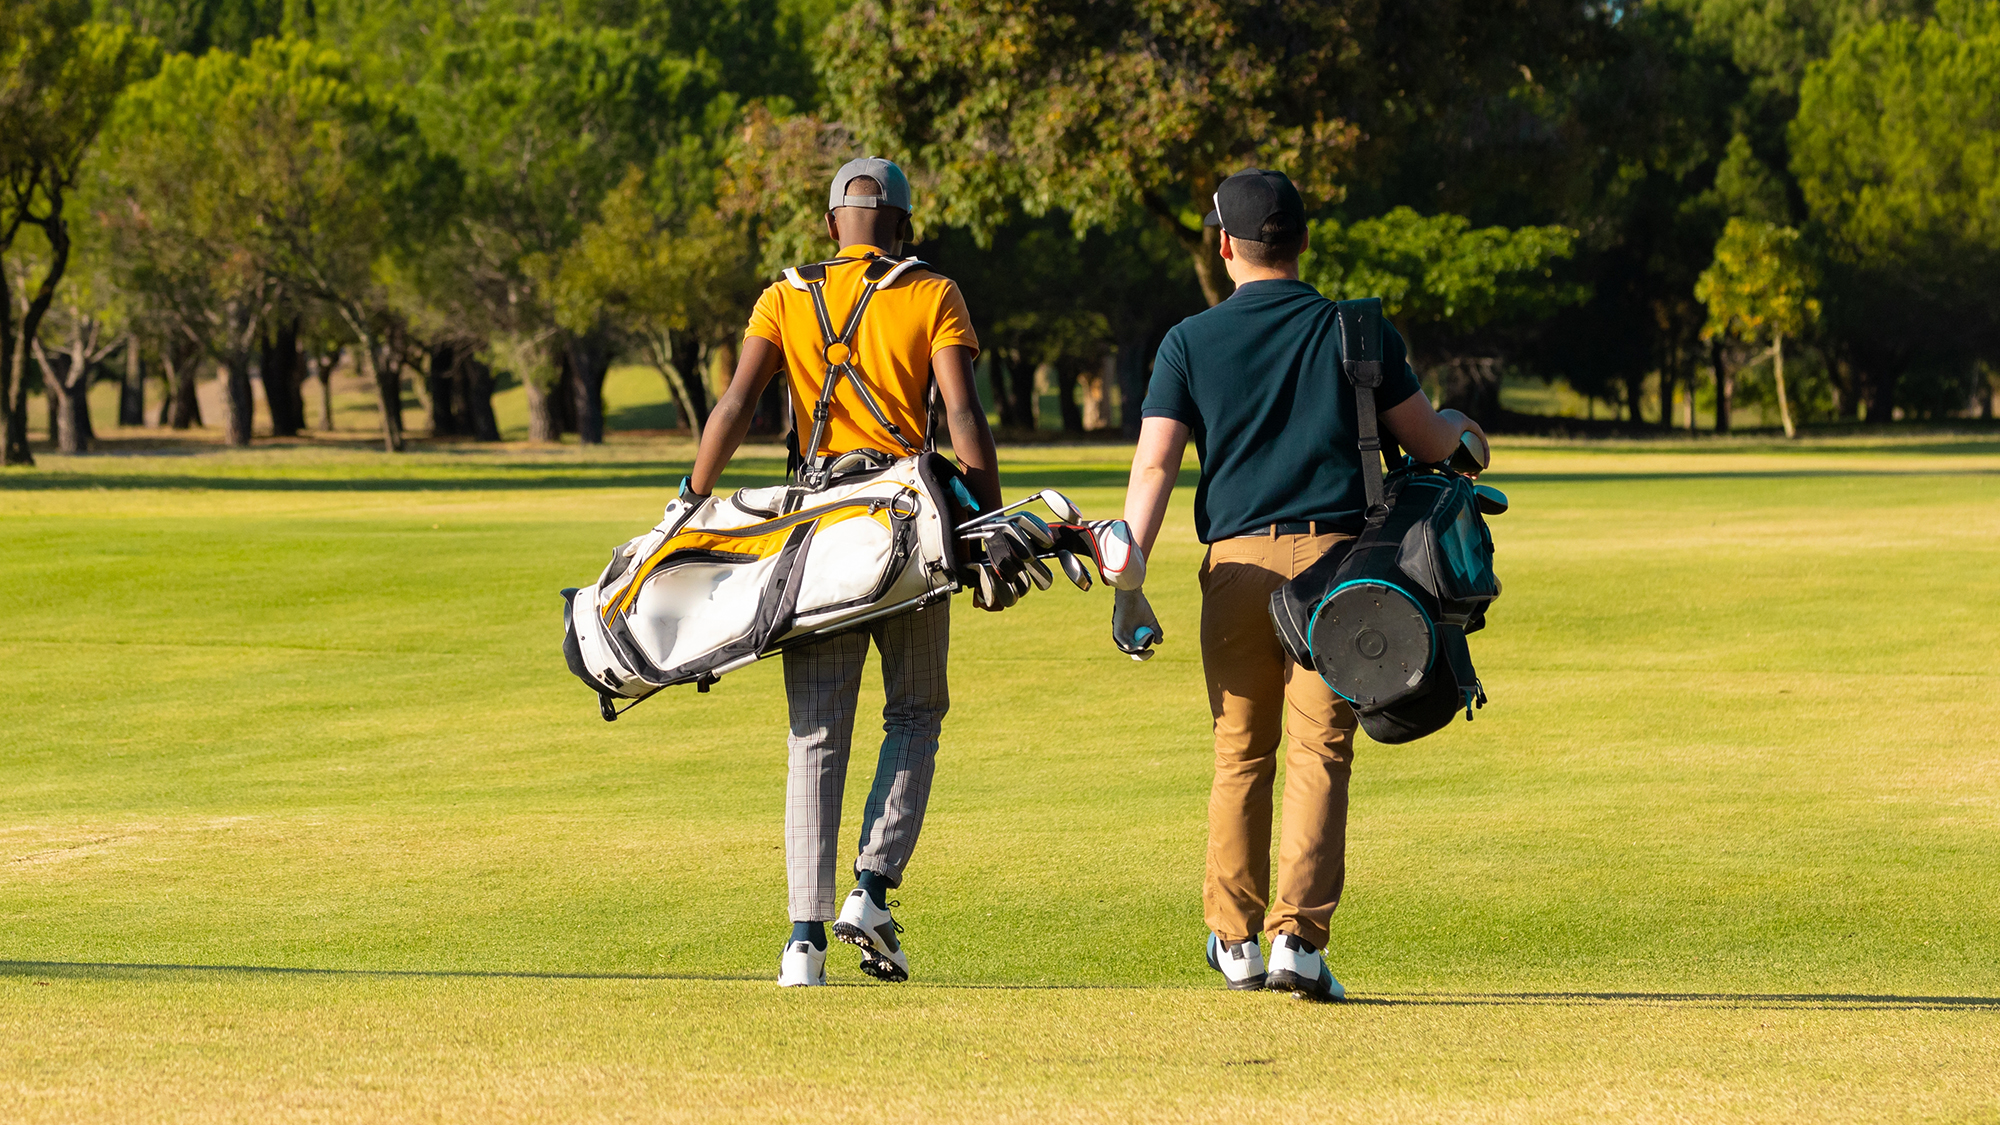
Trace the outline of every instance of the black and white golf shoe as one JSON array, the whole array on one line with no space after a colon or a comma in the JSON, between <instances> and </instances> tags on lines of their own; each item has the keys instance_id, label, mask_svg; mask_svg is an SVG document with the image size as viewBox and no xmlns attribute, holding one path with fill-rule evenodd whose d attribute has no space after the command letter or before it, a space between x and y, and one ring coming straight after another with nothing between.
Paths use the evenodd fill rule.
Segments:
<instances>
[{"instance_id":1,"label":"black and white golf shoe","mask_svg":"<svg viewBox=\"0 0 2000 1125\"><path fill-rule=\"evenodd\" d=\"M1256 937L1233 945L1224 945L1216 934L1210 933L1207 944L1207 960L1210 967L1220 972L1231 990L1255 990L1265 988L1267 979L1265 961Z\"/></svg>"},{"instance_id":2,"label":"black and white golf shoe","mask_svg":"<svg viewBox=\"0 0 2000 1125\"><path fill-rule=\"evenodd\" d=\"M1322 952L1295 935L1281 933L1273 942L1266 988L1322 1001L1344 1000L1344 988L1327 967Z\"/></svg>"},{"instance_id":3,"label":"black and white golf shoe","mask_svg":"<svg viewBox=\"0 0 2000 1125\"><path fill-rule=\"evenodd\" d=\"M885 982L902 982L908 980L908 960L897 938L903 929L893 918L887 906L877 907L866 891L857 888L848 896L832 929L834 937L860 948L862 957L860 967L863 972Z\"/></svg>"},{"instance_id":4,"label":"black and white golf shoe","mask_svg":"<svg viewBox=\"0 0 2000 1125\"><path fill-rule=\"evenodd\" d=\"M827 950L822 947L815 947L808 940L787 941L781 956L778 983L780 987L823 986L827 984L824 968Z\"/></svg>"}]
</instances>

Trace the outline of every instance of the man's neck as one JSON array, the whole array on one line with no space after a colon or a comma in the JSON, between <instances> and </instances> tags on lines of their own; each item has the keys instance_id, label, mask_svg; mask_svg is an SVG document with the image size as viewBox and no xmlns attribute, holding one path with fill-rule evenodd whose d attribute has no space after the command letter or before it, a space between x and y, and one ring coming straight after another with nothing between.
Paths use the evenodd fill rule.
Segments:
<instances>
[{"instance_id":1,"label":"man's neck","mask_svg":"<svg viewBox=\"0 0 2000 1125\"><path fill-rule=\"evenodd\" d=\"M1278 280L1300 281L1298 268L1296 263L1281 267L1259 267L1233 262L1229 273L1233 282L1238 286L1257 281Z\"/></svg>"},{"instance_id":2,"label":"man's neck","mask_svg":"<svg viewBox=\"0 0 2000 1125\"><path fill-rule=\"evenodd\" d=\"M858 249L872 251L879 255L893 257L895 256L900 244L891 242L886 249L873 239L862 239L848 240L842 239L838 249L843 256L851 249Z\"/></svg>"}]
</instances>

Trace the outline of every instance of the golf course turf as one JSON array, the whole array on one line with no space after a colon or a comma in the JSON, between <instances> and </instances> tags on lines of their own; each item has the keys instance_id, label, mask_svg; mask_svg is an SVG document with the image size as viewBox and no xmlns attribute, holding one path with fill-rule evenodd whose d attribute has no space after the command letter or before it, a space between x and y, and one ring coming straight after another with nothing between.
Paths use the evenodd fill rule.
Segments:
<instances>
[{"instance_id":1,"label":"golf course turf","mask_svg":"<svg viewBox=\"0 0 2000 1125\"><path fill-rule=\"evenodd\" d=\"M1210 752L1198 649L1191 471L1184 473L1148 588L1167 634L1157 660L1134 664L1109 644L1110 590L1057 587L997 616L953 604L952 701L926 833L899 897L913 981L878 985L836 944L827 989L781 991L772 983L786 926L782 855L784 705L776 661L656 698L609 726L561 662L559 589L593 579L617 543L651 525L691 457L686 441L402 455L304 447L61 459L0 477L0 1121L1274 1120L1279 1112L1318 1121L2000 1121L2000 455L2000 441L1935 437L1589 445L1499 441L1492 475L1514 507L1492 521L1505 591L1472 649L1492 703L1474 720L1407 747L1362 744L1356 756L1348 882L1328 956L1352 999L1338 1006L1223 991L1202 960L1201 879ZM1105 446L1003 448L1007 497L1054 485L1095 518L1119 514L1128 449ZM847 797L851 841L871 773L880 688L870 667ZM749 449L723 487L775 481L783 457Z\"/></svg>"}]
</instances>

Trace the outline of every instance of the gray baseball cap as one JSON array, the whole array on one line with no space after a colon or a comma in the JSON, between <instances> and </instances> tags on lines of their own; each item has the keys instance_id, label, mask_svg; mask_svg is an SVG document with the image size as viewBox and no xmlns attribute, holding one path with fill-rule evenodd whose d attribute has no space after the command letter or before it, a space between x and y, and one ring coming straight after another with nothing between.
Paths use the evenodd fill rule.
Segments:
<instances>
[{"instance_id":1,"label":"gray baseball cap","mask_svg":"<svg viewBox=\"0 0 2000 1125\"><path fill-rule=\"evenodd\" d=\"M870 156L851 160L842 166L831 182L828 210L843 207L893 207L909 213L911 209L911 193L907 177L896 164L884 158ZM869 176L882 186L884 195L850 196L845 194L846 187L853 179Z\"/></svg>"}]
</instances>

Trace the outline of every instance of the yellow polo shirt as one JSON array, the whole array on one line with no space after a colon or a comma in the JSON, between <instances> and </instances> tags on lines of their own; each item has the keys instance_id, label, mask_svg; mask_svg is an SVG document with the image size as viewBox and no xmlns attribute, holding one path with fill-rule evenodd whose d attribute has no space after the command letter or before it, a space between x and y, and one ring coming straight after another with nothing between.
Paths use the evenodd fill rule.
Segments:
<instances>
[{"instance_id":1,"label":"yellow polo shirt","mask_svg":"<svg viewBox=\"0 0 2000 1125\"><path fill-rule=\"evenodd\" d=\"M873 297L853 335L854 365L883 412L913 444L922 446L928 425L926 401L932 378L931 356L943 348L962 344L978 352L978 343L962 296L954 281L923 269L911 269ZM781 279L764 290L755 307L745 336L769 340L783 351L800 447L804 453L835 454L868 447L901 457L903 447L874 418L846 380L835 390L825 436L818 451L803 451L813 425L812 412L826 376L823 342L811 295ZM853 246L841 249L838 262L828 265L824 296L834 333L841 331L864 286L865 261L881 255L875 247Z\"/></svg>"}]
</instances>

